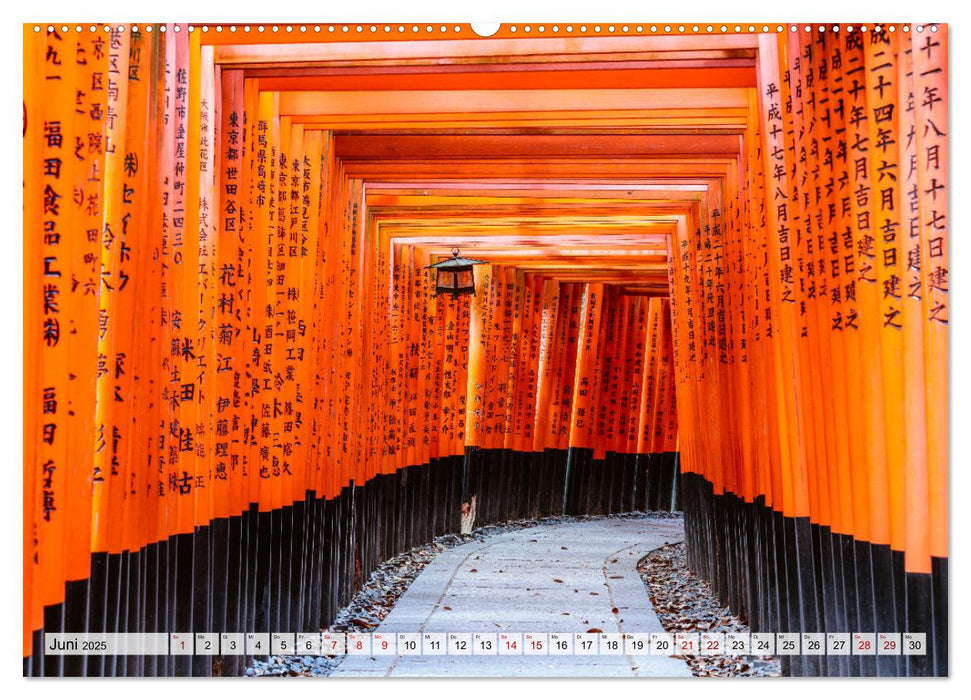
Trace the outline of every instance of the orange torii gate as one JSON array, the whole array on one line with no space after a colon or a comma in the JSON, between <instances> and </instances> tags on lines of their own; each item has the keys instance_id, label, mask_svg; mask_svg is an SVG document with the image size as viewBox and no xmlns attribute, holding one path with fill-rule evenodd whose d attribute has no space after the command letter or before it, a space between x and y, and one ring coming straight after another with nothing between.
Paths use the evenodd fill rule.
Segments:
<instances>
[{"instance_id":1,"label":"orange torii gate","mask_svg":"<svg viewBox=\"0 0 971 700\"><path fill-rule=\"evenodd\" d=\"M213 660L202 657L45 657L41 632L292 630L324 627L380 561L436 535L481 523L555 514L683 509L691 564L757 631L926 631L930 654L917 657L792 657L794 675L942 675L947 673L947 28L896 24L869 31L809 32L770 27L706 36L522 36L505 29L485 40L462 27L444 40L404 33L207 31L176 25L37 30L24 25L24 659L31 675L209 675ZM480 257L475 297L436 297L426 268L454 246ZM238 673L243 657L225 657L216 669Z\"/></svg>"}]
</instances>

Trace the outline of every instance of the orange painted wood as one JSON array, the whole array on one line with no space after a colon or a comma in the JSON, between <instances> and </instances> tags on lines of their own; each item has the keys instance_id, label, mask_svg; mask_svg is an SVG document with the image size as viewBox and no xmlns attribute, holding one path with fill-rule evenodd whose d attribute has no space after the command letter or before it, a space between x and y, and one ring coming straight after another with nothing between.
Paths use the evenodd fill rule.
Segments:
<instances>
[{"instance_id":1,"label":"orange painted wood","mask_svg":"<svg viewBox=\"0 0 971 700\"><path fill-rule=\"evenodd\" d=\"M502 36L481 42L463 31L386 37L364 25L361 32L105 32L70 34L25 32L24 97L24 585L25 655L47 605L63 601L64 582L88 577L91 553L132 551L257 505L264 513L315 494L332 498L352 483L481 447L533 452L579 446L595 454L679 452L682 470L705 476L717 494L726 492L905 553L907 571L928 573L933 557L947 557L947 331L948 321L947 32L768 33L719 36ZM454 248L489 262L475 270L476 297L434 298L426 265Z\"/></svg>"},{"instance_id":2,"label":"orange painted wood","mask_svg":"<svg viewBox=\"0 0 971 700\"><path fill-rule=\"evenodd\" d=\"M947 445L948 365L947 361L949 306L949 223L946 205L948 198L948 61L948 27L941 27L937 33L927 33L913 38L915 89L915 128L918 186L921 210L921 295L924 306L925 324L924 337L929 517L928 526L930 556L948 557L948 472Z\"/></svg>"}]
</instances>

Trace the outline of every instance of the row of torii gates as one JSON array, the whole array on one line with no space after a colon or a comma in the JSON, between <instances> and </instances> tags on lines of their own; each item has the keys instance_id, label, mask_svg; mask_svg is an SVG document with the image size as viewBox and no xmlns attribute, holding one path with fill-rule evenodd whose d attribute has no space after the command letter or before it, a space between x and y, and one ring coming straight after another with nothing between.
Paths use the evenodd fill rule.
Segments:
<instances>
[{"instance_id":1,"label":"row of torii gates","mask_svg":"<svg viewBox=\"0 0 971 700\"><path fill-rule=\"evenodd\" d=\"M929 654L910 657L793 657L786 670L801 675L943 675L947 674L948 50L945 25L717 26L686 32L646 25L505 26L486 39L464 25L267 25L24 25L24 673L31 675L227 675L240 672L242 657L62 657L43 654L44 631L298 631L323 629L379 562L441 533L524 516L683 509L690 564L755 631L925 631ZM455 249L477 260L474 295L435 295L431 265Z\"/></svg>"}]
</instances>

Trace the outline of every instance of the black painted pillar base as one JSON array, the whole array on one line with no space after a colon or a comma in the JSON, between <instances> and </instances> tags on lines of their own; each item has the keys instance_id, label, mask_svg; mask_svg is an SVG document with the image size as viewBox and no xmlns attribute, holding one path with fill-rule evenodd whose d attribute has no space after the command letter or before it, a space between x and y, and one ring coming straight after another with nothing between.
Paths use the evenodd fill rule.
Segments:
<instances>
[{"instance_id":1,"label":"black painted pillar base","mask_svg":"<svg viewBox=\"0 0 971 700\"><path fill-rule=\"evenodd\" d=\"M753 632L890 632L927 634L927 653L923 656L810 655L780 656L784 674L805 676L943 676L947 674L947 559L934 559L931 574L905 573L903 554L888 547L858 540L802 518L786 517L767 506L762 496L749 504L732 493L715 494L710 483L697 474L680 474L678 491L683 503L687 560L692 571L710 582L713 590L737 615L747 620Z\"/></svg>"}]
</instances>

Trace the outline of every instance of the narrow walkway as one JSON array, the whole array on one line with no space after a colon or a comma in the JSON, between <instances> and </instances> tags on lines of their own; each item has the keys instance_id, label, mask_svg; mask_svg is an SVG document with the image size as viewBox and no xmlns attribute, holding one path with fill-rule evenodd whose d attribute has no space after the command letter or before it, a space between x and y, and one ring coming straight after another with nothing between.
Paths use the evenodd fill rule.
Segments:
<instances>
[{"instance_id":1,"label":"narrow walkway","mask_svg":"<svg viewBox=\"0 0 971 700\"><path fill-rule=\"evenodd\" d=\"M500 535L486 542L470 543L444 552L426 567L375 632L384 633L585 632L595 628L605 633L639 633L664 632L636 570L637 561L651 550L684 539L681 519L609 519L586 522L546 525ZM528 676L691 676L688 666L680 660L664 656L616 655L402 656L347 656L332 676Z\"/></svg>"}]
</instances>

